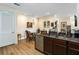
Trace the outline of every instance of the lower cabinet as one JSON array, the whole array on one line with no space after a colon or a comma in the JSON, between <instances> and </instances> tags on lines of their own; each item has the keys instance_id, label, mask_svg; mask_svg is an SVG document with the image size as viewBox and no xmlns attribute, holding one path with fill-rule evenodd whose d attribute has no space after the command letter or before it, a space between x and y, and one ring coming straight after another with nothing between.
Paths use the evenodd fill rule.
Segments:
<instances>
[{"instance_id":1,"label":"lower cabinet","mask_svg":"<svg viewBox=\"0 0 79 59\"><path fill-rule=\"evenodd\" d=\"M56 55L66 55L67 48L66 45L66 41L64 40L52 38L48 37L44 37L44 51L45 53L51 55L49 54Z\"/></svg>"},{"instance_id":2,"label":"lower cabinet","mask_svg":"<svg viewBox=\"0 0 79 59\"><path fill-rule=\"evenodd\" d=\"M58 39L45 36L44 35L43 39L41 38L38 40L43 40L44 41L40 41L39 42L43 42L38 44L38 42L37 40L36 43L37 41L36 45L36 48L39 47L41 48L38 48L39 50L44 52L45 54L52 55L79 55L79 43L65 40L63 39ZM39 49L42 48L44 49Z\"/></svg>"},{"instance_id":3,"label":"lower cabinet","mask_svg":"<svg viewBox=\"0 0 79 59\"><path fill-rule=\"evenodd\" d=\"M69 40L68 45L68 55L79 55L79 43L71 42Z\"/></svg>"},{"instance_id":4,"label":"lower cabinet","mask_svg":"<svg viewBox=\"0 0 79 59\"><path fill-rule=\"evenodd\" d=\"M66 55L67 48L66 45L66 41L59 39L55 39L54 42L54 54L57 55Z\"/></svg>"},{"instance_id":5,"label":"lower cabinet","mask_svg":"<svg viewBox=\"0 0 79 59\"><path fill-rule=\"evenodd\" d=\"M55 45L54 50L54 54L57 55L66 55L66 47L65 46Z\"/></svg>"},{"instance_id":6,"label":"lower cabinet","mask_svg":"<svg viewBox=\"0 0 79 59\"><path fill-rule=\"evenodd\" d=\"M69 48L68 51L68 55L79 55L79 50L73 49L75 48Z\"/></svg>"},{"instance_id":7,"label":"lower cabinet","mask_svg":"<svg viewBox=\"0 0 79 59\"><path fill-rule=\"evenodd\" d=\"M54 45L52 38L46 37L44 37L44 53L49 54L49 55L53 54L53 45L54 47L53 43Z\"/></svg>"}]
</instances>

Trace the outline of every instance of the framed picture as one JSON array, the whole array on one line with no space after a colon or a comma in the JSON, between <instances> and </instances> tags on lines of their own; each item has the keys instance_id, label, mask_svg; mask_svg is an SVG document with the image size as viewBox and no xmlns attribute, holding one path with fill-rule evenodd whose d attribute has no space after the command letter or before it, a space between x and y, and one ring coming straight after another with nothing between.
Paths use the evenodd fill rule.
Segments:
<instances>
[{"instance_id":1,"label":"framed picture","mask_svg":"<svg viewBox=\"0 0 79 59\"><path fill-rule=\"evenodd\" d=\"M57 25L57 21L55 21L55 25Z\"/></svg>"},{"instance_id":2,"label":"framed picture","mask_svg":"<svg viewBox=\"0 0 79 59\"><path fill-rule=\"evenodd\" d=\"M47 21L47 27L50 27L50 21Z\"/></svg>"},{"instance_id":3,"label":"framed picture","mask_svg":"<svg viewBox=\"0 0 79 59\"><path fill-rule=\"evenodd\" d=\"M46 28L46 21L44 21L44 28Z\"/></svg>"},{"instance_id":4,"label":"framed picture","mask_svg":"<svg viewBox=\"0 0 79 59\"><path fill-rule=\"evenodd\" d=\"M67 22L61 22L61 32L66 32L66 30Z\"/></svg>"},{"instance_id":5,"label":"framed picture","mask_svg":"<svg viewBox=\"0 0 79 59\"><path fill-rule=\"evenodd\" d=\"M32 22L27 22L27 28L32 28L33 24Z\"/></svg>"},{"instance_id":6,"label":"framed picture","mask_svg":"<svg viewBox=\"0 0 79 59\"><path fill-rule=\"evenodd\" d=\"M55 21L55 28L57 28L57 21Z\"/></svg>"},{"instance_id":7,"label":"framed picture","mask_svg":"<svg viewBox=\"0 0 79 59\"><path fill-rule=\"evenodd\" d=\"M52 27L54 27L54 23L52 21L51 26Z\"/></svg>"}]
</instances>

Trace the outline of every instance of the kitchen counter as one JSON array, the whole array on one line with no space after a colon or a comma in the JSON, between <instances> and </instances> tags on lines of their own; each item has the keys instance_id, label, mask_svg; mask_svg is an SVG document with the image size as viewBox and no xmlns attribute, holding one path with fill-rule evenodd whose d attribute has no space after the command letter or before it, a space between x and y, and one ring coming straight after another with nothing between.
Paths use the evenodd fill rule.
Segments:
<instances>
[{"instance_id":1,"label":"kitchen counter","mask_svg":"<svg viewBox=\"0 0 79 59\"><path fill-rule=\"evenodd\" d=\"M69 37L71 38L61 36L55 37L57 36L48 35L36 34L38 35L48 37L58 39L69 41L79 43L79 38L75 38Z\"/></svg>"},{"instance_id":2,"label":"kitchen counter","mask_svg":"<svg viewBox=\"0 0 79 59\"><path fill-rule=\"evenodd\" d=\"M35 46L36 44L36 49L46 54L51 55L79 55L79 39L77 38L71 38L73 37L70 38L61 36L57 36L57 37L53 35L52 37L52 35L48 35L36 34L36 38L37 37L35 41L36 42Z\"/></svg>"}]
</instances>

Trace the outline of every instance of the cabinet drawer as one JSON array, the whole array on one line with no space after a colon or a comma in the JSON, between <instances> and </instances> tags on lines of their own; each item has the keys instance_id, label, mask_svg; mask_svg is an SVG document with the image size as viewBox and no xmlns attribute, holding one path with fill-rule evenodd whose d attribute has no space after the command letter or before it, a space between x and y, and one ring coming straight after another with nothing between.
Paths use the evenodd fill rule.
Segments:
<instances>
[{"instance_id":1,"label":"cabinet drawer","mask_svg":"<svg viewBox=\"0 0 79 59\"><path fill-rule=\"evenodd\" d=\"M68 47L72 48L77 49L79 50L79 43L74 42L70 42L69 40Z\"/></svg>"},{"instance_id":2,"label":"cabinet drawer","mask_svg":"<svg viewBox=\"0 0 79 59\"><path fill-rule=\"evenodd\" d=\"M68 51L68 55L79 55L79 50L73 49L74 48L69 48Z\"/></svg>"},{"instance_id":3,"label":"cabinet drawer","mask_svg":"<svg viewBox=\"0 0 79 59\"><path fill-rule=\"evenodd\" d=\"M57 44L63 45L66 46L66 41L61 39L54 39L54 43Z\"/></svg>"},{"instance_id":4,"label":"cabinet drawer","mask_svg":"<svg viewBox=\"0 0 79 59\"><path fill-rule=\"evenodd\" d=\"M66 47L58 45L55 45L54 48L54 54L57 55L66 55Z\"/></svg>"}]
</instances>

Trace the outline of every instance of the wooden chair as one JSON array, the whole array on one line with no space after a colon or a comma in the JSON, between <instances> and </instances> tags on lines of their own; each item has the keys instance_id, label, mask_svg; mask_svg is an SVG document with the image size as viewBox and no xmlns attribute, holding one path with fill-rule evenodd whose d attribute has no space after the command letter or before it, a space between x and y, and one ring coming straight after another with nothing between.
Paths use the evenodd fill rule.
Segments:
<instances>
[{"instance_id":1,"label":"wooden chair","mask_svg":"<svg viewBox=\"0 0 79 59\"><path fill-rule=\"evenodd\" d=\"M32 41L33 39L33 33L29 32L29 41Z\"/></svg>"},{"instance_id":2,"label":"wooden chair","mask_svg":"<svg viewBox=\"0 0 79 59\"><path fill-rule=\"evenodd\" d=\"M26 42L29 38L29 33L26 29L25 33L26 35Z\"/></svg>"},{"instance_id":3,"label":"wooden chair","mask_svg":"<svg viewBox=\"0 0 79 59\"><path fill-rule=\"evenodd\" d=\"M33 40L33 34L29 31L26 30L25 33L26 31L26 42L28 39L29 42Z\"/></svg>"}]
</instances>

